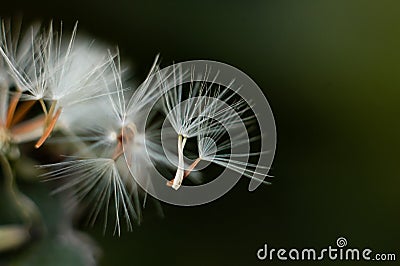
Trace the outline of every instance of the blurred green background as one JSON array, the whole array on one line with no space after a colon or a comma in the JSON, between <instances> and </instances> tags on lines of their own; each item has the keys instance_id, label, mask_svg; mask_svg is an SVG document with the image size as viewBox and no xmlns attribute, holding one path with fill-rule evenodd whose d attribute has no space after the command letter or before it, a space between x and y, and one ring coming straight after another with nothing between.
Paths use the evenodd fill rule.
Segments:
<instances>
[{"instance_id":1,"label":"blurred green background","mask_svg":"<svg viewBox=\"0 0 400 266\"><path fill-rule=\"evenodd\" d=\"M83 227L98 243L102 251L100 265L278 265L287 265L283 262L259 262L255 253L265 243L276 248L311 247L320 248L335 244L337 237L347 237L349 247L370 248L375 252L396 253L399 261L400 219L399 172L400 130L400 2L383 0L289 1L282 0L248 1L132 1L125 0L67 1L21 0L2 4L0 12L2 16L20 14L27 18L63 20L67 26L79 19L79 29L97 37L119 45L123 57L134 62L136 76L140 80L144 77L157 53L161 53L162 65L194 59L209 59L228 63L244 71L262 87L275 115L278 137L277 150L271 174L275 176L272 186L263 186L251 193L247 191L248 180L244 177L237 186L222 198L205 206L185 208L162 204L165 218L159 218L150 211L144 213L144 222L131 233L126 233L119 237L101 234L101 225L91 228ZM354 265L354 262L324 262L328 265Z\"/></svg>"}]
</instances>

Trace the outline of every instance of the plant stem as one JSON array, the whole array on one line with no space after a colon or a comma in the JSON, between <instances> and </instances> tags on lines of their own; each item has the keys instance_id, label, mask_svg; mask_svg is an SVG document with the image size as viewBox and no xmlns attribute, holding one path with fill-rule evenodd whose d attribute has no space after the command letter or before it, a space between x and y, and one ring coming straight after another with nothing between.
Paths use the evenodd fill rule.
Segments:
<instances>
[{"instance_id":1,"label":"plant stem","mask_svg":"<svg viewBox=\"0 0 400 266\"><path fill-rule=\"evenodd\" d=\"M183 135L178 135L178 157L179 161L178 164L178 168L175 177L173 181L172 188L176 190L180 187L183 180L184 174L184 156L183 151L187 138L182 136Z\"/></svg>"},{"instance_id":2,"label":"plant stem","mask_svg":"<svg viewBox=\"0 0 400 266\"><path fill-rule=\"evenodd\" d=\"M6 189L10 192L12 192L13 191L14 175L13 175L11 167L6 156L0 153L0 161L4 176L5 180Z\"/></svg>"},{"instance_id":3,"label":"plant stem","mask_svg":"<svg viewBox=\"0 0 400 266\"><path fill-rule=\"evenodd\" d=\"M39 210L35 203L29 198L19 191L16 185L15 181L15 177L12 170L9 162L5 155L0 153L0 162L3 172L5 180L5 186L6 190L12 198L21 212L25 221L28 226L38 226L41 230L44 226L43 224L41 215Z\"/></svg>"}]
</instances>

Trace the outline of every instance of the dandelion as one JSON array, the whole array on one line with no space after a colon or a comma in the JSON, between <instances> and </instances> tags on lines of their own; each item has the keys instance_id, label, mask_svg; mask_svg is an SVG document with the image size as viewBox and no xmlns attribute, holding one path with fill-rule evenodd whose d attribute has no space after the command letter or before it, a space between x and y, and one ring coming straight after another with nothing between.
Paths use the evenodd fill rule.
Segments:
<instances>
[{"instance_id":1,"label":"dandelion","mask_svg":"<svg viewBox=\"0 0 400 266\"><path fill-rule=\"evenodd\" d=\"M99 97L104 94L99 88L102 88L103 82L108 79L106 70L112 58L106 56L102 49L94 46L92 42L88 42L86 39L80 40L76 40L77 23L76 23L69 41L63 41L62 26L59 33L55 32L51 23L47 39L43 44L46 48L46 52L44 53L45 69L49 89L45 98L52 103L47 113L45 104L43 108L46 115L46 127L42 136L34 147L40 147L54 127L61 113L62 109L75 104L89 100L95 97Z\"/></svg>"},{"instance_id":2,"label":"dandelion","mask_svg":"<svg viewBox=\"0 0 400 266\"><path fill-rule=\"evenodd\" d=\"M100 90L105 70L110 62L106 53L100 52L100 48L94 47L92 42L85 40L76 41L77 23L74 28L70 38L66 41L61 28L59 32L55 31L52 22L48 31L39 32L39 26L31 26L31 35L24 34L22 39L14 41L10 28L3 21L2 26L2 38L0 52L7 64L10 74L16 85L17 91L11 102L10 106L15 109L19 100L28 101L19 115L18 120L31 108L37 100L40 104L44 113L42 134L34 147L39 148L51 134L64 108L103 94ZM15 111L11 109L8 115L12 117Z\"/></svg>"},{"instance_id":3,"label":"dandelion","mask_svg":"<svg viewBox=\"0 0 400 266\"><path fill-rule=\"evenodd\" d=\"M10 88L11 84L8 76L5 71L4 61L0 58L0 65L2 65L0 71L1 80L0 81L0 153L12 157L18 157L19 151L16 145L19 144L31 141L39 137L41 133L40 128L43 124L40 116L24 122L20 123L20 118L26 111L26 106L18 106L19 97L19 93L12 95Z\"/></svg>"},{"instance_id":4,"label":"dandelion","mask_svg":"<svg viewBox=\"0 0 400 266\"><path fill-rule=\"evenodd\" d=\"M114 233L120 234L120 211L125 218L128 230L132 229L132 219L138 219L138 214L132 203L130 187L133 183L126 170L123 175L121 169L123 167L121 129L124 125L125 107L125 101L120 68L119 70L113 61L109 69L115 76L114 88L109 87L106 80L102 83L105 90L115 90L114 93L77 105L69 112L67 106L66 111L60 119L60 129L66 132L68 138L68 134L75 134L79 132L82 136L75 136L81 141L78 155L84 159L71 159L64 162L41 166L45 168L57 168L45 174L50 180L61 179L69 180L65 185L58 188L54 193L66 190L73 190L74 199L78 202L84 202L90 206L95 206L89 216L89 222L94 223L101 209L105 209L105 216L104 231L106 228L109 205L112 197L114 202L116 220ZM85 120L78 113L86 113ZM110 53L110 58L114 57Z\"/></svg>"},{"instance_id":5,"label":"dandelion","mask_svg":"<svg viewBox=\"0 0 400 266\"><path fill-rule=\"evenodd\" d=\"M35 42L39 29L39 25L33 25L28 32L21 32L21 24L17 24L16 30L12 30L10 21L1 21L0 36L0 52L1 56L0 61L0 135L1 150L6 154L13 143L20 143L32 140L38 137L38 132L36 129L41 126L41 122L37 119L26 123L17 125L26 112L31 107L31 102L17 109L18 102L23 95L28 95L34 93L43 88L41 80L36 76L40 71L38 66L39 56ZM10 87L15 85L17 91L11 94ZM30 80L30 83L18 82L20 80Z\"/></svg>"},{"instance_id":6,"label":"dandelion","mask_svg":"<svg viewBox=\"0 0 400 266\"><path fill-rule=\"evenodd\" d=\"M227 115L222 103L226 103L233 97L227 94L228 90L222 90L218 89L213 91L213 81L210 85L205 82L191 82L187 96L185 99L182 82L184 75L181 69L173 69L173 79L176 85L164 94L164 110L170 123L178 137L178 168L174 179L166 184L177 190L181 185L185 176L186 178L184 167L184 149L188 138L196 137L207 133L212 133L220 130L221 124L228 125L237 123L232 119L232 115ZM194 70L191 74L193 81ZM188 167L193 168L194 164ZM165 89L169 87L164 85Z\"/></svg>"},{"instance_id":7,"label":"dandelion","mask_svg":"<svg viewBox=\"0 0 400 266\"><path fill-rule=\"evenodd\" d=\"M51 23L47 28L36 23L23 32L20 24L14 31L10 21L1 21L0 38L0 153L2 159L18 153L18 144L35 140L35 148L39 148L47 141L69 143L74 149L63 161L39 166L47 172L42 176L47 180L57 180L59 185L53 193L65 192L69 195L68 202L72 210L78 204L88 210L88 222L93 225L103 214L105 232L111 215L115 216L114 233L120 235L124 222L129 232L133 227L133 222L140 222L144 205L156 170L173 165L174 178L166 183L175 190L179 189L184 179L196 177L200 162L211 163L260 181L268 168L250 162L252 157L261 157L264 151L250 152L249 143L256 139L249 137L249 129L254 120L250 105L230 89L234 82L225 87L216 84L217 76L211 82L201 81L195 76L195 71L184 71L179 67L173 67L171 71L164 72L159 69L158 56L143 83L137 88L128 87L129 68L122 64L118 49L111 50L98 43L77 34L77 22L74 26L70 35L63 34L63 25L56 27ZM189 152L196 156L189 164L185 157ZM159 110L166 115L165 124L161 124ZM54 131L62 133L60 138L49 138ZM206 70L204 80L209 80L210 72ZM183 83L190 74L191 81L188 85ZM40 114L33 107L38 107Z\"/></svg>"},{"instance_id":8,"label":"dandelion","mask_svg":"<svg viewBox=\"0 0 400 266\"><path fill-rule=\"evenodd\" d=\"M60 178L69 180L53 192L56 193L70 189L74 189L74 199L79 202L83 202L88 206L94 206L89 215L89 221L93 224L96 220L101 209L105 209L105 216L104 229L106 231L108 211L111 200L113 198L115 210L116 220L114 232L120 234L120 210L125 218L128 230L132 230L132 224L131 217L137 220L138 216L132 203L131 194L127 187L127 181L121 174L115 160L108 158L91 158L93 159L74 160L48 165L44 165L41 167L52 168L59 168L48 172L45 176L50 176L52 181Z\"/></svg>"},{"instance_id":9,"label":"dandelion","mask_svg":"<svg viewBox=\"0 0 400 266\"><path fill-rule=\"evenodd\" d=\"M152 158L159 159L158 153L160 149L157 143L152 141L148 136L138 130L137 124L143 119L140 114L142 109L153 100L151 94L145 92L158 91L146 85L135 90L128 101L126 95L131 89L124 87L125 80L118 53L115 57L109 52L111 63L108 70L112 73L113 83L105 78L103 85L108 94L76 106L75 112L67 110L60 119L60 129L66 132L67 138L71 138L71 134L77 135L70 140L78 139L81 143L77 157L84 157L80 159L72 158L64 162L41 166L45 168L56 169L44 174L49 180L60 179L69 180L58 188L55 193L67 190L73 190L74 200L82 202L89 206L94 206L89 216L89 220L92 224L96 221L101 209L105 210L105 216L104 231L107 226L107 217L110 206L110 202L114 202L114 211L116 220L114 233L120 234L121 216L125 217L128 230L132 230L132 220L140 221L141 215L138 188L134 178L151 180L146 171L147 162L145 145L149 146L150 153ZM83 120L77 113L87 113ZM157 69L156 63L152 69L149 76ZM129 160L125 161L124 152ZM151 84L151 81L147 81L143 84Z\"/></svg>"},{"instance_id":10,"label":"dandelion","mask_svg":"<svg viewBox=\"0 0 400 266\"><path fill-rule=\"evenodd\" d=\"M254 115L248 114L252 107L242 99L235 101L235 94L229 89L235 81L233 81L224 89L214 84L216 78L208 84L205 82L193 82L194 78L194 70L192 70L190 87L185 98L182 79L183 75L181 69L173 69L175 86L164 94L164 110L170 123L178 137L178 167L174 179L166 183L176 190L181 186L183 179L187 177L201 161L211 162L234 171L241 173L246 176L252 178L261 179L262 171L256 171L265 167L253 164L241 159L246 159L250 156L258 156L262 152L250 153L249 152L237 153L227 152L228 149L235 150L240 149L242 145L248 144L249 140L247 131L229 134L231 138L226 139L226 134L239 128L240 125L245 125L244 129L254 121ZM186 143L189 138L197 138L198 157L185 169L184 154L184 150ZM206 79L209 72L205 71Z\"/></svg>"}]
</instances>

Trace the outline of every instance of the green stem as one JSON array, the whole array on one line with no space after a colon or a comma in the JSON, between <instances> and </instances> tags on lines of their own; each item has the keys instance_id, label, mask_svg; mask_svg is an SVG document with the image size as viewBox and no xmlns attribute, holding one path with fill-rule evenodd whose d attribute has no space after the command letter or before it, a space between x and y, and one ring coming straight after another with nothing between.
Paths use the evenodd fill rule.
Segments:
<instances>
[{"instance_id":1,"label":"green stem","mask_svg":"<svg viewBox=\"0 0 400 266\"><path fill-rule=\"evenodd\" d=\"M17 187L15 182L15 178L9 162L5 155L0 153L0 161L4 176L5 180L5 186L6 190L12 198L18 207L22 214L24 219L28 226L37 226L43 229L44 224L43 224L41 215L39 210L35 203L29 198L19 191Z\"/></svg>"},{"instance_id":2,"label":"green stem","mask_svg":"<svg viewBox=\"0 0 400 266\"><path fill-rule=\"evenodd\" d=\"M5 180L6 190L10 192L12 195L14 183L14 176L10 165L8 160L5 155L0 153L0 161L4 176Z\"/></svg>"}]
</instances>

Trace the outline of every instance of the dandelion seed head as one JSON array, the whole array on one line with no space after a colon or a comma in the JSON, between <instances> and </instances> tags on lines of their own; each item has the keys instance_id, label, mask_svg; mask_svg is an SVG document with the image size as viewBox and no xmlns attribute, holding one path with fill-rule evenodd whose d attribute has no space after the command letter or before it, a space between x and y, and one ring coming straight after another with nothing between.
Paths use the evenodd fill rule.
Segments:
<instances>
[{"instance_id":1,"label":"dandelion seed head","mask_svg":"<svg viewBox=\"0 0 400 266\"><path fill-rule=\"evenodd\" d=\"M48 177L66 179L70 176L76 176L76 181L67 181L61 191L67 188L86 204L88 200L86 198L97 198L92 202L101 201L95 206L91 205L94 219L102 210L106 212L113 211L115 218L115 233L120 234L121 217L125 217L129 229L132 221L140 219L139 189L128 167L127 162L124 156L123 142L128 142L133 145L126 146L126 150L132 151L131 161L137 178L145 179L149 178L146 171L147 163L144 159L144 135L138 132L136 126L131 117L127 117L128 103L125 97L125 81L119 60L119 55L115 56L109 53L109 63L104 71L113 75L102 76L102 84L105 93L99 97L65 108L65 113L60 118L61 126L67 131L72 131L84 147L77 153L90 159L76 159L71 162L67 161L49 167L61 167L60 172L52 171ZM85 196L81 195L85 190Z\"/></svg>"}]
</instances>

